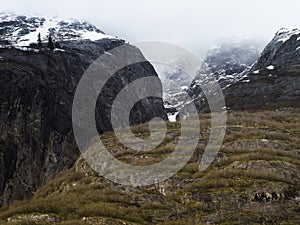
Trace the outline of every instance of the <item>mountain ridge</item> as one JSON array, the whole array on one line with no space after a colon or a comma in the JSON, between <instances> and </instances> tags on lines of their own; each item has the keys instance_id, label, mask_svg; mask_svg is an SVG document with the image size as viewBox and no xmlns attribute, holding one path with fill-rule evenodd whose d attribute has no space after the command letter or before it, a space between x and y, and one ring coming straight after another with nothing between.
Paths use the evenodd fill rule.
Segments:
<instances>
[{"instance_id":1,"label":"mountain ridge","mask_svg":"<svg viewBox=\"0 0 300 225\"><path fill-rule=\"evenodd\" d=\"M81 21L73 19L64 19L57 17L52 17L50 16L46 17L42 17L31 15L15 14L11 13L2 13L0 16L0 39L9 41L13 45L21 47L28 46L32 43L36 43L38 38L38 34L40 34L42 42L47 42L49 34L57 41L62 42L60 41L84 40L84 39L93 41L103 39L105 38L110 39L120 39L111 35L107 35L102 31L95 26L85 21Z\"/></svg>"},{"instance_id":2,"label":"mountain ridge","mask_svg":"<svg viewBox=\"0 0 300 225\"><path fill-rule=\"evenodd\" d=\"M300 87L300 66L300 50L299 46L300 42L300 30L295 28L290 29L286 28L283 28L278 31L270 42L266 46L252 67L244 72L238 79L231 83L221 86L227 107L227 110L246 110L269 109L279 109L287 107L300 107L300 95L299 91ZM195 98L194 102L188 104L195 104L199 111L200 112L206 112L210 111L206 96L203 95L200 86L195 88L191 88L191 97ZM209 97L213 98L214 93L208 93ZM204 77L208 74L204 73ZM204 82L207 78L203 78ZM214 100L218 102L218 99Z\"/></svg>"}]
</instances>

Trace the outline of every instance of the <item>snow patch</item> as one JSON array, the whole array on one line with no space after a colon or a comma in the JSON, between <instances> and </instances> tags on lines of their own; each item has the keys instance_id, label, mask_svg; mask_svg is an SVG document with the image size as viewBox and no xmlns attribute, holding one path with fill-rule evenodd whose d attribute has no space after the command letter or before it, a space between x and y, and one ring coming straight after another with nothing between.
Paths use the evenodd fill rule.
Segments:
<instances>
[{"instance_id":1,"label":"snow patch","mask_svg":"<svg viewBox=\"0 0 300 225\"><path fill-rule=\"evenodd\" d=\"M271 65L266 68L269 70L274 70L276 68L272 65Z\"/></svg>"},{"instance_id":2,"label":"snow patch","mask_svg":"<svg viewBox=\"0 0 300 225\"><path fill-rule=\"evenodd\" d=\"M38 49L28 48L30 47L18 46L14 46L14 49L17 49L23 51L32 52L39 53L39 50Z\"/></svg>"},{"instance_id":3,"label":"snow patch","mask_svg":"<svg viewBox=\"0 0 300 225\"><path fill-rule=\"evenodd\" d=\"M50 19L45 21L44 22L44 23L34 31L26 35L21 37L21 38L16 45L19 46L28 46L32 43L37 43L38 38L38 34L40 33L42 38L47 37L49 34L49 30L52 29L56 29L57 27L58 21L53 20L55 19Z\"/></svg>"},{"instance_id":4,"label":"snow patch","mask_svg":"<svg viewBox=\"0 0 300 225\"><path fill-rule=\"evenodd\" d=\"M108 35L100 33L99 33L92 31L85 31L81 33L82 40L83 39L87 39L93 41L99 40L102 39L115 39L117 38L109 35Z\"/></svg>"},{"instance_id":5,"label":"snow patch","mask_svg":"<svg viewBox=\"0 0 300 225\"><path fill-rule=\"evenodd\" d=\"M252 81L249 80L243 80L242 83L248 83Z\"/></svg>"},{"instance_id":6,"label":"snow patch","mask_svg":"<svg viewBox=\"0 0 300 225\"><path fill-rule=\"evenodd\" d=\"M257 70L252 73L256 74L259 74L260 72L260 70Z\"/></svg>"},{"instance_id":7,"label":"snow patch","mask_svg":"<svg viewBox=\"0 0 300 225\"><path fill-rule=\"evenodd\" d=\"M12 48L11 47L10 45L0 45L0 49L8 48Z\"/></svg>"},{"instance_id":8,"label":"snow patch","mask_svg":"<svg viewBox=\"0 0 300 225\"><path fill-rule=\"evenodd\" d=\"M113 55L109 52L104 51L104 55L105 54L112 56Z\"/></svg>"},{"instance_id":9,"label":"snow patch","mask_svg":"<svg viewBox=\"0 0 300 225\"><path fill-rule=\"evenodd\" d=\"M187 86L182 86L180 87L182 91L186 91L190 88Z\"/></svg>"},{"instance_id":10,"label":"snow patch","mask_svg":"<svg viewBox=\"0 0 300 225\"><path fill-rule=\"evenodd\" d=\"M168 118L170 122L176 122L176 118L179 113L180 112L177 112L173 114L169 113L168 114Z\"/></svg>"},{"instance_id":11,"label":"snow patch","mask_svg":"<svg viewBox=\"0 0 300 225\"><path fill-rule=\"evenodd\" d=\"M65 50L63 49L56 48L55 47L54 52L65 52Z\"/></svg>"}]
</instances>

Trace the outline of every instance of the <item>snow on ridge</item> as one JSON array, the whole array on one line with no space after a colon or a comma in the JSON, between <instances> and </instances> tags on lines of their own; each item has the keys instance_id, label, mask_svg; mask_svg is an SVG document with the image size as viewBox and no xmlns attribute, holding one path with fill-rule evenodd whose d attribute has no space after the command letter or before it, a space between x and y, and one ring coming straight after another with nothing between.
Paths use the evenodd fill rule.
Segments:
<instances>
[{"instance_id":1,"label":"snow on ridge","mask_svg":"<svg viewBox=\"0 0 300 225\"><path fill-rule=\"evenodd\" d=\"M115 39L117 38L109 35L104 34L91 31L86 31L82 33L82 39L88 39L92 41L96 41L97 40L106 38L111 39Z\"/></svg>"},{"instance_id":2,"label":"snow on ridge","mask_svg":"<svg viewBox=\"0 0 300 225\"><path fill-rule=\"evenodd\" d=\"M168 113L168 118L170 122L176 122L177 121L176 118L179 113L180 112L176 112L176 113L171 114L173 113Z\"/></svg>"},{"instance_id":3,"label":"snow on ridge","mask_svg":"<svg viewBox=\"0 0 300 225\"><path fill-rule=\"evenodd\" d=\"M242 80L242 83L248 83L252 81L248 79L246 80Z\"/></svg>"},{"instance_id":4,"label":"snow on ridge","mask_svg":"<svg viewBox=\"0 0 300 225\"><path fill-rule=\"evenodd\" d=\"M49 29L54 28L54 29L57 28L58 22L54 20L50 19L48 20L46 19L43 23L43 25L39 26L36 30L31 32L28 34L21 37L16 44L18 46L27 46L31 43L33 43L37 42L38 34L40 33L42 39L45 39L49 34Z\"/></svg>"},{"instance_id":5,"label":"snow on ridge","mask_svg":"<svg viewBox=\"0 0 300 225\"><path fill-rule=\"evenodd\" d=\"M32 43L36 43L38 38L38 34L40 33L43 42L46 42L49 33L55 34L53 38L59 41L79 40L86 39L94 41L106 38L107 39L119 39L115 37L105 34L95 26L87 22L73 19L63 19L58 17L44 16L24 15L9 13L0 13L0 31L3 26L5 29L5 31L0 37L2 39L10 41L13 45L21 47L24 46L28 46ZM15 21L16 23L11 25L6 23ZM5 23L4 24L1 27L1 23Z\"/></svg>"},{"instance_id":6,"label":"snow on ridge","mask_svg":"<svg viewBox=\"0 0 300 225\"><path fill-rule=\"evenodd\" d=\"M285 42L290 39L292 35L300 35L300 29L296 27L292 26L292 27L281 28L276 34L275 39L275 41L284 43ZM297 41L299 38L298 36L298 38Z\"/></svg>"}]
</instances>

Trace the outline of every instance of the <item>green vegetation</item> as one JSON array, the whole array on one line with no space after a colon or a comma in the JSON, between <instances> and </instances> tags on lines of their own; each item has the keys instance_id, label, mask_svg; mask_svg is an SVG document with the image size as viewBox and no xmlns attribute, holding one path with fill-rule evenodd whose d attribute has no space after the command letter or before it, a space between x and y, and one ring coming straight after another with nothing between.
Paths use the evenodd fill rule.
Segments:
<instances>
[{"instance_id":1,"label":"green vegetation","mask_svg":"<svg viewBox=\"0 0 300 225\"><path fill-rule=\"evenodd\" d=\"M146 187L135 188L122 186L110 182L99 176L87 166L83 159L79 158L72 169L63 172L36 193L32 200L15 203L9 207L0 208L0 224L30 225L59 224L67 225L100 224L159 224L163 225L200 224L252 224L300 224L300 110L288 111L232 112L228 114L228 125L223 146L212 165L206 171L198 171L198 164L199 158L205 149L209 135L210 115L200 115L201 123L201 136L195 153L188 164L177 174L163 183ZM156 149L142 153L127 149L116 138L111 132L101 136L102 140L113 155L121 161L135 165L148 165L159 161L167 157L175 148L180 132L180 123L168 123L168 133L165 140ZM136 136L144 138L150 136L147 124L131 128Z\"/></svg>"}]
</instances>

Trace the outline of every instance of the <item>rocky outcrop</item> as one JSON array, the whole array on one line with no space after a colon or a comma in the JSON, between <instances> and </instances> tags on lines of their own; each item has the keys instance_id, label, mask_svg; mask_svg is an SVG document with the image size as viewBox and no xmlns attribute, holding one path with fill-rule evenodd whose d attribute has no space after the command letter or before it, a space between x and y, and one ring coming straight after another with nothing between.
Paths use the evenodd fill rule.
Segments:
<instances>
[{"instance_id":1,"label":"rocky outcrop","mask_svg":"<svg viewBox=\"0 0 300 225\"><path fill-rule=\"evenodd\" d=\"M295 73L299 73L299 67L298 67L300 60L300 30L297 28L282 28L277 32L272 40L266 47L262 53L261 56L251 70L252 72L260 70L266 69L272 70L272 68L279 68L288 72Z\"/></svg>"},{"instance_id":2,"label":"rocky outcrop","mask_svg":"<svg viewBox=\"0 0 300 225\"><path fill-rule=\"evenodd\" d=\"M132 58L144 59L142 53L136 48L125 43L121 40L105 38L97 41L84 40L76 41L66 41L60 42L62 49L53 51L46 49L41 50L26 48L21 50L12 46L3 46L0 50L0 102L0 169L0 206L9 204L13 200L30 198L37 189L49 181L59 172L73 165L79 154L72 132L72 102L77 85L81 77L90 64L102 54L109 50L124 44L128 46L128 52L122 53L128 57L124 60ZM102 133L112 129L110 122L110 111L113 99L118 92L129 83L142 77L151 76L158 77L150 62L145 61L124 68L117 72L107 83L104 90L100 95L97 107L97 117L96 117L98 132ZM162 99L150 98L141 101L134 106L130 116L131 124L143 123L157 116L167 119ZM104 66L114 66L103 61Z\"/></svg>"},{"instance_id":3,"label":"rocky outcrop","mask_svg":"<svg viewBox=\"0 0 300 225\"><path fill-rule=\"evenodd\" d=\"M43 223L55 223L59 222L58 217L54 215L44 214L32 214L30 215L21 215L13 217L8 218L7 221L10 223L17 223L21 221L24 222L24 221L30 223L34 224L38 222Z\"/></svg>"},{"instance_id":4,"label":"rocky outcrop","mask_svg":"<svg viewBox=\"0 0 300 225\"><path fill-rule=\"evenodd\" d=\"M294 108L300 107L300 78L299 73L290 73L284 70L275 70L270 73L269 71L264 71L259 74L249 74L249 77L237 83L226 89L225 88L224 94L226 101L227 109L263 109L261 108L269 109Z\"/></svg>"},{"instance_id":5,"label":"rocky outcrop","mask_svg":"<svg viewBox=\"0 0 300 225\"><path fill-rule=\"evenodd\" d=\"M227 106L231 109L250 109L273 108L300 107L300 30L296 29L282 29L276 33L276 34L272 41L265 48L257 62L253 67L247 77L225 89L224 93Z\"/></svg>"}]
</instances>

